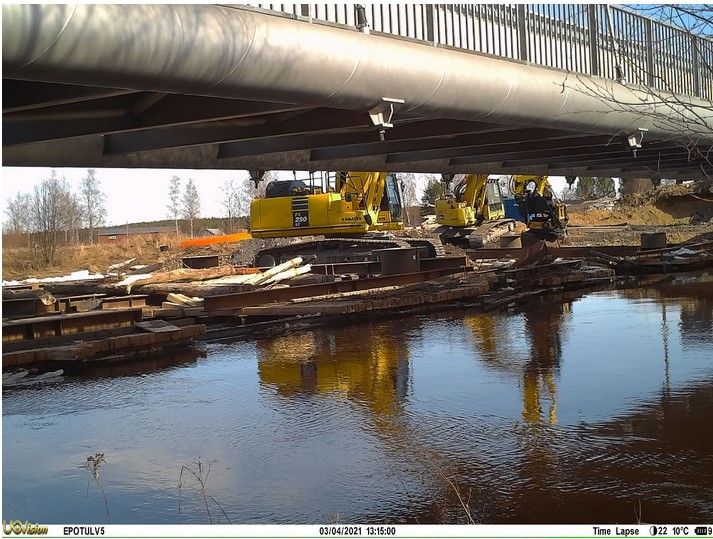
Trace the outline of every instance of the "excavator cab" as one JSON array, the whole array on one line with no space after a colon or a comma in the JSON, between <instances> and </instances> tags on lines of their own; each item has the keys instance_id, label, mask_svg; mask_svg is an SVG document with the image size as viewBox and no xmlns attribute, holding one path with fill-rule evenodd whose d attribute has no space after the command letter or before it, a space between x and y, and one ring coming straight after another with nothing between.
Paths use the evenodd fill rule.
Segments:
<instances>
[{"instance_id":1,"label":"excavator cab","mask_svg":"<svg viewBox=\"0 0 713 539\"><path fill-rule=\"evenodd\" d=\"M403 208L401 188L396 176L392 174L388 174L385 179L384 192L381 200L378 223L401 223L403 215Z\"/></svg>"},{"instance_id":2,"label":"excavator cab","mask_svg":"<svg viewBox=\"0 0 713 539\"><path fill-rule=\"evenodd\" d=\"M543 239L549 241L555 241L562 238L566 235L567 214L565 205L558 200L546 176L515 175L511 180L510 188L515 197L519 212L524 218L528 228L527 234L534 239Z\"/></svg>"},{"instance_id":3,"label":"excavator cab","mask_svg":"<svg viewBox=\"0 0 713 539\"><path fill-rule=\"evenodd\" d=\"M267 198L271 198L297 196L302 196L310 194L314 194L314 189L309 186L302 180L288 180L284 181L273 181L268 183L266 187L265 196Z\"/></svg>"}]
</instances>

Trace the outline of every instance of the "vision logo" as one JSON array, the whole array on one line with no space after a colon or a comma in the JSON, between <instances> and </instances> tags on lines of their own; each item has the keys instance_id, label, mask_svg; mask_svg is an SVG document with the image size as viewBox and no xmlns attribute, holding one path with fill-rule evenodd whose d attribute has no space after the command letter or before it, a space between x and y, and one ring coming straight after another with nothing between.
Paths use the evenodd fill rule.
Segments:
<instances>
[{"instance_id":1,"label":"vision logo","mask_svg":"<svg viewBox=\"0 0 713 539\"><path fill-rule=\"evenodd\" d=\"M36 523L31 523L28 521L22 522L18 520L13 520L8 523L3 519L3 533L6 535L10 535L14 534L19 535L44 535L48 534L48 526L43 526Z\"/></svg>"}]
</instances>

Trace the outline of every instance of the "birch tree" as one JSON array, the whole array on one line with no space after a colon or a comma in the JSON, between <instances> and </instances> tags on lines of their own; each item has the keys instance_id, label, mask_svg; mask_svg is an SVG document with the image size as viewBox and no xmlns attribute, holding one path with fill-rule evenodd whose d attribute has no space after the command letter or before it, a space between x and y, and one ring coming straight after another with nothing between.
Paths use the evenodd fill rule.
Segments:
<instances>
[{"instance_id":1,"label":"birch tree","mask_svg":"<svg viewBox=\"0 0 713 539\"><path fill-rule=\"evenodd\" d=\"M94 169L88 169L86 177L82 179L80 186L81 200L85 220L89 234L90 244L94 244L94 233L97 226L103 225L107 214L105 205L106 199L106 195L102 192L99 179L96 177Z\"/></svg>"},{"instance_id":2,"label":"birch tree","mask_svg":"<svg viewBox=\"0 0 713 539\"><path fill-rule=\"evenodd\" d=\"M200 211L200 199L195 185L192 179L189 178L185 189L182 204L182 212L184 219L188 220L190 224L190 234L192 238L194 235L194 220L199 217Z\"/></svg>"},{"instance_id":3,"label":"birch tree","mask_svg":"<svg viewBox=\"0 0 713 539\"><path fill-rule=\"evenodd\" d=\"M168 214L170 218L174 219L176 233L177 237L179 233L178 220L181 213L180 198L180 188L181 180L178 176L173 176L170 181L169 188L169 203L167 206Z\"/></svg>"},{"instance_id":4,"label":"birch tree","mask_svg":"<svg viewBox=\"0 0 713 539\"><path fill-rule=\"evenodd\" d=\"M57 178L53 170L51 177L44 180L39 184L35 186L30 201L30 222L35 241L43 257L44 262L49 265L55 261L57 248L59 244L60 236L67 224L67 202L71 197L71 193L65 181Z\"/></svg>"},{"instance_id":5,"label":"birch tree","mask_svg":"<svg viewBox=\"0 0 713 539\"><path fill-rule=\"evenodd\" d=\"M221 203L228 219L228 231L233 232L233 222L236 217L238 217L240 209L240 188L232 178L224 183L221 189L223 196Z\"/></svg>"}]
</instances>

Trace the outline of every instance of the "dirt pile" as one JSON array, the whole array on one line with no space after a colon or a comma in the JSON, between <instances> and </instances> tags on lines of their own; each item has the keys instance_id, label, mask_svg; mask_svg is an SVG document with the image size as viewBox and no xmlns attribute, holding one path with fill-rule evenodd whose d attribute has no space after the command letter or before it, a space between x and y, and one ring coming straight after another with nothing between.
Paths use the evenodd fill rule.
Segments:
<instances>
[{"instance_id":1,"label":"dirt pile","mask_svg":"<svg viewBox=\"0 0 713 539\"><path fill-rule=\"evenodd\" d=\"M713 195L710 182L697 182L692 184L663 186L646 193L638 193L626 195L609 209L605 209L595 201L582 203L569 206L568 211L571 225L580 226L614 225L627 223L633 225L653 225L658 226L681 225L706 223L713 219Z\"/></svg>"}]
</instances>

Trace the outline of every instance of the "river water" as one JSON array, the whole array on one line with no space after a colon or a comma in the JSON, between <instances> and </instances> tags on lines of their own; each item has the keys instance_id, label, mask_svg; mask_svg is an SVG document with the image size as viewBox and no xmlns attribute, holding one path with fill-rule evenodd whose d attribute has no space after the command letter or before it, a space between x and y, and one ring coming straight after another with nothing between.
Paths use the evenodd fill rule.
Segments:
<instances>
[{"instance_id":1,"label":"river water","mask_svg":"<svg viewBox=\"0 0 713 539\"><path fill-rule=\"evenodd\" d=\"M3 513L6 518L51 523L91 522L138 523L299 523L333 522L482 523L688 522L713 520L713 286L704 286L599 292L569 301L538 301L508 313L483 314L467 309L296 332L234 342L202 345L204 350L134 365L106 366L42 385L3 390ZM86 458L97 453L105 455L95 467Z\"/></svg>"}]
</instances>

